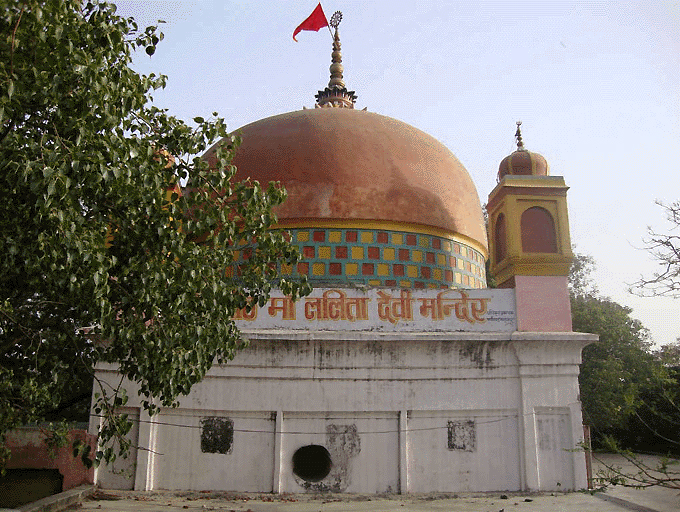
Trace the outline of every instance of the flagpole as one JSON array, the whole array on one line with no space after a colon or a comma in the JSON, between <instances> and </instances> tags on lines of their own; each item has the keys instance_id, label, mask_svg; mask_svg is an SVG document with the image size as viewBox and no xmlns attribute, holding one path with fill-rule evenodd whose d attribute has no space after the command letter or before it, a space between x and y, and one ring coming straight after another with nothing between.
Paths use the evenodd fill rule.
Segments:
<instances>
[{"instance_id":1,"label":"flagpole","mask_svg":"<svg viewBox=\"0 0 680 512\"><path fill-rule=\"evenodd\" d=\"M334 39L334 35L331 29L330 23L329 25L328 23L327 27L331 36L332 40ZM321 5L321 2L319 2L319 5ZM322 9L323 11L323 6ZM324 12L325 14L325 11Z\"/></svg>"}]
</instances>

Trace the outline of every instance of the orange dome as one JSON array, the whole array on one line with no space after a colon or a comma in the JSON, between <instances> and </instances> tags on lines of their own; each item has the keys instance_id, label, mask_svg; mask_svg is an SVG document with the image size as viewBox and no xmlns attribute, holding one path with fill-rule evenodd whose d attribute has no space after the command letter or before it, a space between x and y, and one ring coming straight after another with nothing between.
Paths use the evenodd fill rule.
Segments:
<instances>
[{"instance_id":1,"label":"orange dome","mask_svg":"<svg viewBox=\"0 0 680 512\"><path fill-rule=\"evenodd\" d=\"M525 149L519 149L503 159L499 167L498 178L500 180L507 175L524 175L545 176L549 175L549 167L545 158L541 155L537 153L531 152Z\"/></svg>"},{"instance_id":2,"label":"orange dome","mask_svg":"<svg viewBox=\"0 0 680 512\"><path fill-rule=\"evenodd\" d=\"M278 181L288 190L288 198L276 211L280 221L313 219L386 221L422 225L446 230L474 240L486 250L486 234L477 191L467 171L454 155L436 139L409 125L391 118L364 111L335 108L318 108L288 113L260 120L241 128L242 143L236 152L233 163L237 168L236 180L251 178L263 183ZM214 158L212 149L205 157L213 163Z\"/></svg>"}]
</instances>

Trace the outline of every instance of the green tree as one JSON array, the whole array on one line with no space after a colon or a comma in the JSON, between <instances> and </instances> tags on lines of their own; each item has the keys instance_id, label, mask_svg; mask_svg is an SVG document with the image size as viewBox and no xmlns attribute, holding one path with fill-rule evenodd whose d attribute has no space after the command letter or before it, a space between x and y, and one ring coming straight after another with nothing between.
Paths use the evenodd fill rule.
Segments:
<instances>
[{"instance_id":1,"label":"green tree","mask_svg":"<svg viewBox=\"0 0 680 512\"><path fill-rule=\"evenodd\" d=\"M584 419L585 423L590 425L597 437L625 426L630 416L634 412L636 400L641 386L651 377L653 358L649 352L651 344L648 330L637 320L630 316L632 310L598 294L597 287L592 278L595 262L591 256L576 253L569 277L573 331L599 334L599 341L584 348L579 378Z\"/></svg>"},{"instance_id":2,"label":"green tree","mask_svg":"<svg viewBox=\"0 0 680 512\"><path fill-rule=\"evenodd\" d=\"M271 228L276 220L270 209L284 200L286 191L272 183L264 189L257 183L233 183L234 168L229 162L237 143L221 118L193 118L193 128L153 105L152 91L165 86L165 76L141 76L130 67L133 52L142 47L151 56L162 37L155 26L139 30L134 20L117 17L114 5L73 0L1 0L0 19L0 302L0 449L7 431L26 422L39 421L69 394L74 375L90 375L97 362L116 363L122 375L138 384L145 408L153 413L152 397L160 406L171 406L205 376L214 361L230 360L243 341L231 318L237 309L264 303L274 285L295 298L307 290L306 282L280 278L276 263L297 261L298 255L283 233ZM127 400L120 390L99 386L96 410L107 418L100 437L124 434L130 425L114 411ZM218 168L212 171L199 156L216 140L224 139L217 152ZM235 249L250 249L251 257L232 271ZM190 179L191 192L182 194L178 185Z\"/></svg>"},{"instance_id":3,"label":"green tree","mask_svg":"<svg viewBox=\"0 0 680 512\"><path fill-rule=\"evenodd\" d=\"M648 332L641 323L630 316L631 309L605 298L587 295L572 297L572 321L574 331L599 334L599 341L584 348L579 378L584 419L598 436L626 426L630 415L634 413L641 387L645 385L652 376L653 358L648 351L650 345Z\"/></svg>"},{"instance_id":4,"label":"green tree","mask_svg":"<svg viewBox=\"0 0 680 512\"><path fill-rule=\"evenodd\" d=\"M570 269L569 279L568 283L570 295L573 301L574 299L598 296L598 289L596 284L593 280L591 275L596 266L594 258L589 255L575 253Z\"/></svg>"},{"instance_id":5,"label":"green tree","mask_svg":"<svg viewBox=\"0 0 680 512\"><path fill-rule=\"evenodd\" d=\"M654 352L655 357L666 367L676 367L680 370L680 337L678 337L674 343L670 343L663 345Z\"/></svg>"},{"instance_id":6,"label":"green tree","mask_svg":"<svg viewBox=\"0 0 680 512\"><path fill-rule=\"evenodd\" d=\"M673 366L677 352L676 346L652 352L649 334L642 324L630 316L631 309L598 295L596 286L592 281L591 273L596 266L591 256L577 254L571 270L570 284L573 330L599 334L599 341L584 348L579 378L584 421L591 426L596 447L622 456L629 463L627 468L601 460L604 469L596 476L600 483L639 487L660 486L676 488L680 485L680 474L677 470L678 461L669 455L678 453L680 446L678 435L680 420L680 369ZM632 449L668 454L657 459L639 457Z\"/></svg>"}]
</instances>

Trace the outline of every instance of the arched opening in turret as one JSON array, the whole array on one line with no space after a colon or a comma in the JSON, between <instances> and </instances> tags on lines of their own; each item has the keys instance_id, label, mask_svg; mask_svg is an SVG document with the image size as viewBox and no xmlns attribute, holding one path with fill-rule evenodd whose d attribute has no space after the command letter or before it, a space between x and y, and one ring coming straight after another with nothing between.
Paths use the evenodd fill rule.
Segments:
<instances>
[{"instance_id":1,"label":"arched opening in turret","mask_svg":"<svg viewBox=\"0 0 680 512\"><path fill-rule=\"evenodd\" d=\"M505 215L501 212L496 219L494 233L494 263L497 264L505 258L506 254L506 247L507 241L506 228Z\"/></svg>"},{"instance_id":2,"label":"arched opening in turret","mask_svg":"<svg viewBox=\"0 0 680 512\"><path fill-rule=\"evenodd\" d=\"M524 211L521 217L521 227L522 249L524 253L557 253L558 251L556 234L554 221L552 215L545 209L541 207L531 207Z\"/></svg>"}]
</instances>

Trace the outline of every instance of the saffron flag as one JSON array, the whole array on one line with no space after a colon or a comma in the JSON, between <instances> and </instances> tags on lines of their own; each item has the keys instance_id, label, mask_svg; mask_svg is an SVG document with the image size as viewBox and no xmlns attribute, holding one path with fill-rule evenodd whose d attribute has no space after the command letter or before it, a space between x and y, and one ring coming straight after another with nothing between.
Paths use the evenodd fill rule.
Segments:
<instances>
[{"instance_id":1,"label":"saffron flag","mask_svg":"<svg viewBox=\"0 0 680 512\"><path fill-rule=\"evenodd\" d=\"M324 27L329 25L326 17L323 11L321 4L319 3L310 16L306 19L297 27L293 33L293 39L297 42L296 36L299 32L303 30L312 31L317 31Z\"/></svg>"}]
</instances>

